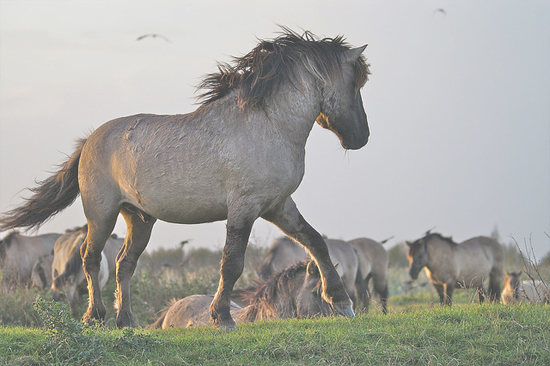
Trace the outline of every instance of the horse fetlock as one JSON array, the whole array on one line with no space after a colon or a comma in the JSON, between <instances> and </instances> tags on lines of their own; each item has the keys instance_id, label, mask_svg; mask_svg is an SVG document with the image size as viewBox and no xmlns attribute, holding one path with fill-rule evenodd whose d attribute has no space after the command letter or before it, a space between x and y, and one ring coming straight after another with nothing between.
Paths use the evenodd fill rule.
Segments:
<instances>
[{"instance_id":1,"label":"horse fetlock","mask_svg":"<svg viewBox=\"0 0 550 366\"><path fill-rule=\"evenodd\" d=\"M122 328L129 327L135 328L139 325L134 321L132 313L129 311L120 311L117 313L116 320L116 324L118 328Z\"/></svg>"},{"instance_id":2,"label":"horse fetlock","mask_svg":"<svg viewBox=\"0 0 550 366\"><path fill-rule=\"evenodd\" d=\"M104 324L103 323L106 313L106 309L103 305L103 307L88 308L88 309L84 315L83 314L82 321L85 323L89 325L93 325L97 323L99 321L100 324Z\"/></svg>"}]
</instances>

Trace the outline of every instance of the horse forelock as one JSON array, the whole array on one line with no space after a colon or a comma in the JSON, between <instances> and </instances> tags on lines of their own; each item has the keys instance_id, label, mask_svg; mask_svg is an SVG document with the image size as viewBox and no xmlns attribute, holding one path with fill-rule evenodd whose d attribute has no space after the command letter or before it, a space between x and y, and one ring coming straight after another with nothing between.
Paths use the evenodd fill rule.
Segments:
<instances>
[{"instance_id":1,"label":"horse forelock","mask_svg":"<svg viewBox=\"0 0 550 366\"><path fill-rule=\"evenodd\" d=\"M243 57L233 57L233 64L223 63L218 63L218 72L207 75L198 88L207 90L199 95L199 99L204 104L208 104L225 96L235 89L239 89L238 99L241 107L250 106L263 106L267 98L284 83L290 83L295 87L297 81L302 79L302 70L306 70L318 79L326 83L337 76L341 69L341 55L346 51L351 49L342 36L321 39L307 30L301 35L285 27L281 27L282 31L278 37L270 41L260 40L257 46ZM355 81L355 89L360 89L368 79L369 71L365 58L361 55L354 63ZM301 64L303 68L296 66Z\"/></svg>"}]
</instances>

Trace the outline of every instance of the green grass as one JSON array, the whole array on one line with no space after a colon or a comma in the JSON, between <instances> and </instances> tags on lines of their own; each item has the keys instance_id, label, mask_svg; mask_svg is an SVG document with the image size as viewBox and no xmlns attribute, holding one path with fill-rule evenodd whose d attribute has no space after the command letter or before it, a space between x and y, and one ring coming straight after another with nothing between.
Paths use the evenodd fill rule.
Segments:
<instances>
[{"instance_id":1,"label":"green grass","mask_svg":"<svg viewBox=\"0 0 550 366\"><path fill-rule=\"evenodd\" d=\"M468 304L457 304L451 308L436 306L432 307L395 309L385 317L374 312L351 319L337 317L309 320L284 320L241 325L236 332L225 333L210 327L193 329L151 330L114 330L103 328L91 328L80 331L68 330L63 336L56 339L48 329L34 329L18 327L0 328L0 364L10 365L85 364L112 365L206 365L233 364L238 365L293 364L364 364L368 365L391 364L478 365L510 365L521 364L550 365L550 307L525 305L507 306L495 304L480 305ZM71 342L72 337L79 342Z\"/></svg>"}]
</instances>

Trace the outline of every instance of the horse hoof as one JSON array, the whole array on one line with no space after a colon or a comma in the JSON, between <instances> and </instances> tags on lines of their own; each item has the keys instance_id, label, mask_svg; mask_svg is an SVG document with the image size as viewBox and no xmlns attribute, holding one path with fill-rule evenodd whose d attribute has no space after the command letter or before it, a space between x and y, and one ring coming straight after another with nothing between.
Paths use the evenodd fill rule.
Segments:
<instances>
[{"instance_id":1,"label":"horse hoof","mask_svg":"<svg viewBox=\"0 0 550 366\"><path fill-rule=\"evenodd\" d=\"M347 317L355 317L355 314L351 305L335 305L335 311L340 315Z\"/></svg>"},{"instance_id":2,"label":"horse hoof","mask_svg":"<svg viewBox=\"0 0 550 366\"><path fill-rule=\"evenodd\" d=\"M235 331L236 329L236 325L234 324L228 324L226 325L220 325L219 328L221 330L227 332Z\"/></svg>"}]
</instances>

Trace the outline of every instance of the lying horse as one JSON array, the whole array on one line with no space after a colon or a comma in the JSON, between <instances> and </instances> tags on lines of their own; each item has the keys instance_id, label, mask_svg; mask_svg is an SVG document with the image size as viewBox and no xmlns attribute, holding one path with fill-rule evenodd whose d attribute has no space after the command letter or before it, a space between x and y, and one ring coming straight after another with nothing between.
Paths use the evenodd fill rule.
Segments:
<instances>
[{"instance_id":1,"label":"lying horse","mask_svg":"<svg viewBox=\"0 0 550 366\"><path fill-rule=\"evenodd\" d=\"M357 298L363 305L363 310L368 310L368 301L363 274L361 270L360 262L358 254L354 247L342 240L326 239L330 258L334 264L337 264L336 270L342 279L345 288L354 304ZM273 274L290 265L309 258L308 254L303 247L288 237L282 237L274 242L266 254L257 273L261 279L266 280Z\"/></svg>"},{"instance_id":2,"label":"lying horse","mask_svg":"<svg viewBox=\"0 0 550 366\"><path fill-rule=\"evenodd\" d=\"M417 279L420 272L423 268L431 282L437 290L441 304L451 305L453 292L456 286L460 288L477 288L479 303L483 302L486 294L483 285L484 280L488 279L488 294L491 301L496 301L500 298L504 258L502 248L498 242L488 237L476 237L459 244L454 243L451 238L446 238L439 234L427 232L426 236L412 243L406 242L409 247L408 257L410 264L409 274L413 280Z\"/></svg>"},{"instance_id":3,"label":"lying horse","mask_svg":"<svg viewBox=\"0 0 550 366\"><path fill-rule=\"evenodd\" d=\"M528 302L538 304L550 304L550 287L542 281L536 280L521 281L521 271L519 272L506 272L506 276L504 280L504 288L501 296L503 304L512 304L522 302Z\"/></svg>"},{"instance_id":4,"label":"lying horse","mask_svg":"<svg viewBox=\"0 0 550 366\"><path fill-rule=\"evenodd\" d=\"M231 313L233 318L237 323L289 318L308 318L312 317L336 315L329 303L323 300L321 293L322 282L318 269L314 262L310 260L295 264L277 273L268 280L247 291L244 296L248 298L249 305L243 308L231 301ZM165 309L157 321L150 326L154 328L189 327L207 326L210 320L209 307L214 297L207 295L193 295L174 302Z\"/></svg>"},{"instance_id":5,"label":"lying horse","mask_svg":"<svg viewBox=\"0 0 550 366\"><path fill-rule=\"evenodd\" d=\"M0 272L2 272L0 276L3 283L10 284L21 284L26 285L31 283L31 277L33 266L40 257L51 253L54 247L54 243L61 234L46 234L35 236L25 236L14 231L0 241Z\"/></svg>"},{"instance_id":6,"label":"lying horse","mask_svg":"<svg viewBox=\"0 0 550 366\"><path fill-rule=\"evenodd\" d=\"M186 224L193 224L227 220L226 239L220 271L221 277L210 311L211 319L223 329L236 329L230 313L231 292L244 267L244 255L253 224L260 217L271 222L308 249L320 269L324 299L339 313L353 317L352 303L331 261L324 239L301 215L290 195L298 188L304 174L306 141L315 122L336 134L344 149L359 149L368 143L369 130L360 92L368 78L369 70L362 53L366 47L352 48L341 37L320 39L306 31L302 36L284 27L282 34L273 40L262 40L252 51L229 64L219 65L219 72L209 75L203 82L202 105L194 112L182 115L161 115L141 114L116 119L103 124L87 138L79 141L75 151L57 172L32 189L33 195L21 205L0 217L0 230L37 227L72 203L80 195L89 228L81 253L89 291L89 306L82 320L89 323L94 318L103 320L106 314L99 283L101 253L120 213L128 226L123 249L117 257L117 327L136 326L130 307L130 281L140 256L146 247L156 220Z\"/></svg>"},{"instance_id":7,"label":"lying horse","mask_svg":"<svg viewBox=\"0 0 550 366\"><path fill-rule=\"evenodd\" d=\"M387 304L389 296L388 283L388 278L389 256L382 244L371 239L365 238L359 238L347 242L356 249L359 259L361 273L363 274L368 296L366 301L366 311L368 311L370 296L368 289L369 282L372 278L374 293L379 296L383 314L387 314Z\"/></svg>"}]
</instances>

